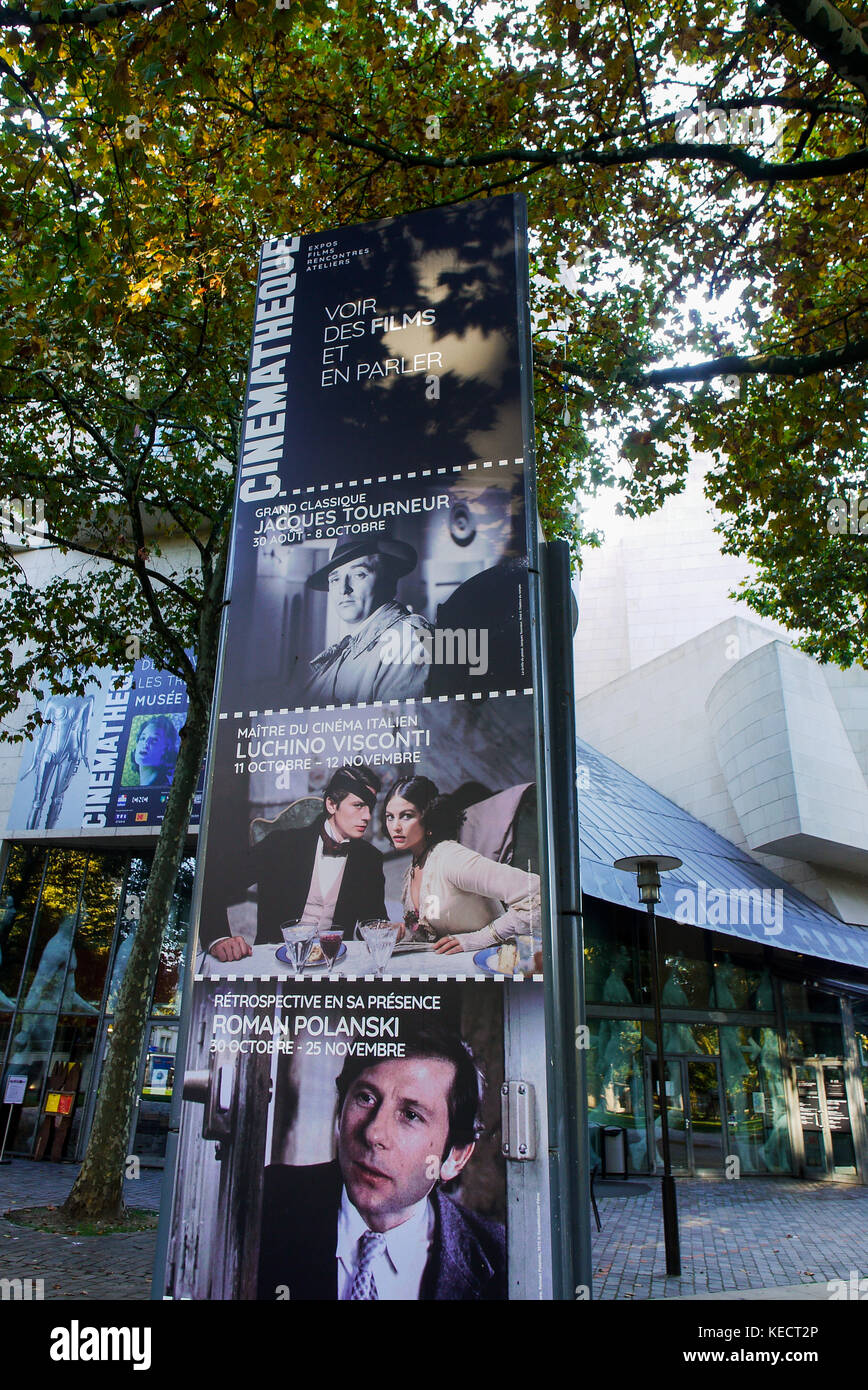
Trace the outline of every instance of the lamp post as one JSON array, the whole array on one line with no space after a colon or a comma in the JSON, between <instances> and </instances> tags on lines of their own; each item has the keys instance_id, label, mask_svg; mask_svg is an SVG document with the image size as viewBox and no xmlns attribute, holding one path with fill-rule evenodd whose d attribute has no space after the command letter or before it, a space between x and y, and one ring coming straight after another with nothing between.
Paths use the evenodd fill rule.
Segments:
<instances>
[{"instance_id":1,"label":"lamp post","mask_svg":"<svg viewBox=\"0 0 868 1390\"><path fill-rule=\"evenodd\" d=\"M665 1064L661 1004L660 969L655 907L660 900L660 872L679 868L683 862L675 857L650 854L619 858L614 864L615 869L635 873L639 892L639 901L646 906L649 918L650 950L652 992L656 1039L659 1108L663 1157L663 1172L661 1189L666 1266L667 1276L679 1276L681 1272L680 1249L675 1184L672 1176L665 1077Z\"/></svg>"}]
</instances>

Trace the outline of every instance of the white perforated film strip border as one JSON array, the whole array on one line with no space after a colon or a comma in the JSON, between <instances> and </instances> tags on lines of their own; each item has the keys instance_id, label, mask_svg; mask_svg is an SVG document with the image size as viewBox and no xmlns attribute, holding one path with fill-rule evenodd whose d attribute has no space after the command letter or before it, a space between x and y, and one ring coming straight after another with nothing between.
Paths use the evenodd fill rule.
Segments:
<instances>
[{"instance_id":1,"label":"white perforated film strip border","mask_svg":"<svg viewBox=\"0 0 868 1390\"><path fill-rule=\"evenodd\" d=\"M348 480L308 485L285 490L283 495L300 496L333 491L343 488L352 488L383 483L429 478L443 477L457 474L513 467L523 467L525 460L523 456L511 459L483 460L465 464L381 474L377 474Z\"/></svg>"},{"instance_id":2,"label":"white perforated film strip border","mask_svg":"<svg viewBox=\"0 0 868 1390\"><path fill-rule=\"evenodd\" d=\"M468 702L468 698L464 693L448 696L437 696L352 704L330 704L318 706L269 708L263 710L220 712L217 720L238 719L255 719L292 714L317 714L323 712L374 709L409 706ZM496 690L471 693L469 702L496 698L534 695L533 686L520 689Z\"/></svg>"},{"instance_id":3,"label":"white perforated film strip border","mask_svg":"<svg viewBox=\"0 0 868 1390\"><path fill-rule=\"evenodd\" d=\"M489 978L497 982L524 983L542 983L545 977L539 972L529 977L521 975L506 975L499 973L490 975L457 976L403 975L385 975L381 977L371 974L360 974L339 975L321 980L305 975L279 974L241 975L232 974L226 975L194 974L194 983L212 983L218 986L226 984L273 982L300 982L310 986L326 986L335 982L380 984L385 983L399 984L408 982L437 984L443 982L485 983Z\"/></svg>"}]
</instances>

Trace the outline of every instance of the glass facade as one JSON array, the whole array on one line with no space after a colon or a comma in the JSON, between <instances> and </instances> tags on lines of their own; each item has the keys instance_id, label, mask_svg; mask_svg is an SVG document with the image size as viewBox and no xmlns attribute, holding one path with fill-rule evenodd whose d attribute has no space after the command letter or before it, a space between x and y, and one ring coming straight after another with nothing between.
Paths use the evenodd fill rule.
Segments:
<instances>
[{"instance_id":1,"label":"glass facade","mask_svg":"<svg viewBox=\"0 0 868 1390\"><path fill-rule=\"evenodd\" d=\"M821 966L753 943L658 918L667 1114L674 1172L722 1174L734 1158L743 1174L857 1177L860 1171L851 1112L854 1091L850 1087L840 991L824 989L821 979L793 979L793 967ZM647 915L593 899L584 900L586 994L589 1030L587 1061L588 1112L592 1153L604 1173L611 1174L613 1157L630 1174L662 1172L662 1161ZM868 1004L857 998L852 1002L858 1065L851 1080L861 1106L868 1097Z\"/></svg>"},{"instance_id":2,"label":"glass facade","mask_svg":"<svg viewBox=\"0 0 868 1390\"><path fill-rule=\"evenodd\" d=\"M8 1076L26 1077L25 1102L13 1108L6 1151L29 1156L53 1129L52 1115L72 1115L62 1152L65 1158L81 1157L102 1061L111 1032L113 1012L139 919L149 871L148 858L122 853L15 844L11 845L0 895L0 1050L4 1091ZM192 858L183 860L164 933L144 1059L144 1076L133 1151L157 1161L163 1157L174 1068L174 1053L194 863Z\"/></svg>"},{"instance_id":3,"label":"glass facade","mask_svg":"<svg viewBox=\"0 0 868 1390\"><path fill-rule=\"evenodd\" d=\"M720 1174L734 1157L745 1174L797 1174L855 1179L862 1171L852 1108L868 1103L868 1002L857 994L842 1013L841 996L817 979L796 978L776 950L659 919L666 1101L675 1172ZM7 1152L32 1156L51 1126L46 1109L66 1084L73 1095L63 1157L82 1157L117 1001L147 890L149 859L140 854L18 844L11 844L0 894L0 1075L25 1077L25 1099L11 1114ZM588 1020L587 1097L592 1154L605 1173L649 1174L662 1171L647 919L645 913L585 899L585 976ZM162 1161L168 1131L194 862L183 860L165 928L143 1053L141 1087L132 1147L145 1163Z\"/></svg>"}]
</instances>

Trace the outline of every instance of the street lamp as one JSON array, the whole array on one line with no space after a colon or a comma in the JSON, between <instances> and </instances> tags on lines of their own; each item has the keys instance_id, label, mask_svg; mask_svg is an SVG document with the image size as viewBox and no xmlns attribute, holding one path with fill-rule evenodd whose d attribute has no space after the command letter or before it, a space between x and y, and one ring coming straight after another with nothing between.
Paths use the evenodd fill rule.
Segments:
<instances>
[{"instance_id":1,"label":"street lamp","mask_svg":"<svg viewBox=\"0 0 868 1390\"><path fill-rule=\"evenodd\" d=\"M650 854L619 858L614 864L615 869L635 873L639 892L639 901L646 906L649 918L650 950L652 991L656 1038L659 1110L661 1122L661 1137L663 1153L662 1202L666 1266L667 1276L679 1276L681 1272L680 1249L675 1185L672 1177L665 1079L665 1062L661 1007L660 966L655 911L655 906L660 900L660 873L681 867L682 861L675 857Z\"/></svg>"}]
</instances>

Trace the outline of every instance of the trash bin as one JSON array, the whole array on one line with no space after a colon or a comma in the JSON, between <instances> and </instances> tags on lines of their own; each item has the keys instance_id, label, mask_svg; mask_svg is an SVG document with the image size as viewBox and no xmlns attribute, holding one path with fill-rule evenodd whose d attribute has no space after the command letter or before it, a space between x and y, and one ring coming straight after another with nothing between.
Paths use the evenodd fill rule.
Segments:
<instances>
[{"instance_id":1,"label":"trash bin","mask_svg":"<svg viewBox=\"0 0 868 1390\"><path fill-rule=\"evenodd\" d=\"M602 1156L602 1177L627 1177L627 1131L620 1127L605 1127L603 1131Z\"/></svg>"}]
</instances>

